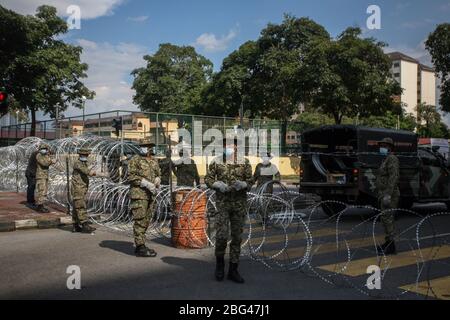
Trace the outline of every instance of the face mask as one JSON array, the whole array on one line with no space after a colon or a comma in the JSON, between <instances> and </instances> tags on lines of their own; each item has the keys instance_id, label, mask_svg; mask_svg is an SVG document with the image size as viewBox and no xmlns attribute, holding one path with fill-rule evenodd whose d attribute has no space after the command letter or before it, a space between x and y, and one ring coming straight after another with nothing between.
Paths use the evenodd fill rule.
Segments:
<instances>
[{"instance_id":1,"label":"face mask","mask_svg":"<svg viewBox=\"0 0 450 320\"><path fill-rule=\"evenodd\" d=\"M148 148L146 147L141 147L141 152L143 155L147 155L148 151Z\"/></svg>"},{"instance_id":2,"label":"face mask","mask_svg":"<svg viewBox=\"0 0 450 320\"><path fill-rule=\"evenodd\" d=\"M267 166L268 165L270 164L270 159L268 158L262 158L262 164Z\"/></svg>"},{"instance_id":3,"label":"face mask","mask_svg":"<svg viewBox=\"0 0 450 320\"><path fill-rule=\"evenodd\" d=\"M41 152L40 153L44 155L45 155L49 152L45 149L43 149L39 151Z\"/></svg>"},{"instance_id":4,"label":"face mask","mask_svg":"<svg viewBox=\"0 0 450 320\"><path fill-rule=\"evenodd\" d=\"M79 160L80 158L80 161L85 162L88 160L87 157L83 156L80 156Z\"/></svg>"},{"instance_id":5,"label":"face mask","mask_svg":"<svg viewBox=\"0 0 450 320\"><path fill-rule=\"evenodd\" d=\"M379 149L379 153L383 155L387 155L388 153L388 149L383 147L380 147Z\"/></svg>"}]
</instances>

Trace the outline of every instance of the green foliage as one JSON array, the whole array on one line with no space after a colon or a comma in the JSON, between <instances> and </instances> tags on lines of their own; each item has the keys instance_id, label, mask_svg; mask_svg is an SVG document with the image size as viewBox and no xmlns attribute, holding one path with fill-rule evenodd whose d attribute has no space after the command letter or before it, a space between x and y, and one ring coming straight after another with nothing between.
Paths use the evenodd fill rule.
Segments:
<instances>
[{"instance_id":1,"label":"green foliage","mask_svg":"<svg viewBox=\"0 0 450 320\"><path fill-rule=\"evenodd\" d=\"M132 88L136 90L136 94L133 99L136 104L144 111L175 113L192 113L197 109L200 104L201 91L206 86L212 75L212 63L207 59L201 55L197 54L194 48L190 46L178 46L170 44L161 44L158 51L153 55L149 55L143 56L147 63L146 67L135 69L132 73L134 80Z\"/></svg>"},{"instance_id":2,"label":"green foliage","mask_svg":"<svg viewBox=\"0 0 450 320\"><path fill-rule=\"evenodd\" d=\"M4 57L1 61L2 65L1 84L5 85L12 94L15 102L15 106L18 110L31 112L32 118L32 135L35 131L36 111L40 110L53 117L55 117L57 107L60 113L67 109L70 104L76 107L82 107L83 101L82 96L92 99L95 93L87 89L80 79L85 78L88 65L80 62L81 47L67 44L57 38L67 32L67 25L65 21L57 16L55 8L50 6L40 6L35 16L25 16L19 15L0 6L0 17L1 23L12 23L18 31L18 37L14 36L15 32L7 32L5 37L0 41L8 44L0 47L0 56Z\"/></svg>"},{"instance_id":3,"label":"green foliage","mask_svg":"<svg viewBox=\"0 0 450 320\"><path fill-rule=\"evenodd\" d=\"M416 106L416 109L418 117L418 123L417 130L418 134L422 137L443 138L448 138L449 134L449 131L446 125L442 122L442 118L436 107L432 105L421 103Z\"/></svg>"},{"instance_id":4,"label":"green foliage","mask_svg":"<svg viewBox=\"0 0 450 320\"><path fill-rule=\"evenodd\" d=\"M430 34L426 42L425 41L426 48L430 53L432 57L432 61L435 67L436 72L440 73L441 81L442 82L441 89L440 104L443 111L450 112L450 23L444 23L437 26L436 30Z\"/></svg>"},{"instance_id":5,"label":"green foliage","mask_svg":"<svg viewBox=\"0 0 450 320\"><path fill-rule=\"evenodd\" d=\"M399 114L401 110L400 105L394 103L392 96L400 94L401 90L398 83L392 79L390 72L391 62L382 49L385 44L377 42L372 38L360 38L361 30L357 28L348 28L335 40L321 43L315 47L308 59L306 73L315 75L317 80L317 87L312 94L311 105L315 108L333 117L337 124L341 123L344 117L357 117L364 118L373 115L384 115L388 110Z\"/></svg>"}]
</instances>

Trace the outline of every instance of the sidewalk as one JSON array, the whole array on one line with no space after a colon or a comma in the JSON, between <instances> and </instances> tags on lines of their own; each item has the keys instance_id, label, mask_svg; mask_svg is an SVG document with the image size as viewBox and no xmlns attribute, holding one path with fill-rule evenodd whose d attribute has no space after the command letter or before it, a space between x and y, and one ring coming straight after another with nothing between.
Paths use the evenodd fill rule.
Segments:
<instances>
[{"instance_id":1,"label":"sidewalk","mask_svg":"<svg viewBox=\"0 0 450 320\"><path fill-rule=\"evenodd\" d=\"M41 228L39 229L54 228L64 225L71 224L71 217L67 215L64 208L52 204L48 205L50 212L48 213L39 213L26 206L26 193L4 192L0 192L0 232Z\"/></svg>"}]
</instances>

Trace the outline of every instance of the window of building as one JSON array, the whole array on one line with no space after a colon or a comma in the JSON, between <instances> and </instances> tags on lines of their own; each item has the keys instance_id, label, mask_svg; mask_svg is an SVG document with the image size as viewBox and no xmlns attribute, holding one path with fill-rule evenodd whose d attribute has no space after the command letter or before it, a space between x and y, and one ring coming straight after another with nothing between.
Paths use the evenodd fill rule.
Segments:
<instances>
[{"instance_id":1,"label":"window of building","mask_svg":"<svg viewBox=\"0 0 450 320\"><path fill-rule=\"evenodd\" d=\"M394 77L396 78L400 78L400 73L394 73Z\"/></svg>"},{"instance_id":2,"label":"window of building","mask_svg":"<svg viewBox=\"0 0 450 320\"><path fill-rule=\"evenodd\" d=\"M400 67L400 63L399 62L395 62L393 65L394 68Z\"/></svg>"}]
</instances>

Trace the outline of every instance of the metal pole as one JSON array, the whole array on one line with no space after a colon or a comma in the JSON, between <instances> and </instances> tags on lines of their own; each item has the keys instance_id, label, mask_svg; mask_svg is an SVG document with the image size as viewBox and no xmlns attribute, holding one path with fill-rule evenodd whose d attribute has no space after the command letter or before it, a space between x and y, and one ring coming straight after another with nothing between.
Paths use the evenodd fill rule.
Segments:
<instances>
[{"instance_id":1,"label":"metal pole","mask_svg":"<svg viewBox=\"0 0 450 320\"><path fill-rule=\"evenodd\" d=\"M70 215L71 215L71 208L70 204L71 200L70 191L70 183L69 164L69 160L70 154L69 152L66 156L66 182L67 200L67 214Z\"/></svg>"},{"instance_id":2,"label":"metal pole","mask_svg":"<svg viewBox=\"0 0 450 320\"><path fill-rule=\"evenodd\" d=\"M157 113L156 116L156 138L155 143L157 148L159 148L159 113ZM151 129L151 126L150 127Z\"/></svg>"},{"instance_id":3,"label":"metal pole","mask_svg":"<svg viewBox=\"0 0 450 320\"><path fill-rule=\"evenodd\" d=\"M243 130L243 112L244 114L243 105L243 95L241 95L241 101L239 113L240 117L240 126Z\"/></svg>"},{"instance_id":4,"label":"metal pole","mask_svg":"<svg viewBox=\"0 0 450 320\"><path fill-rule=\"evenodd\" d=\"M17 151L16 152L16 192L19 193L19 183L18 181L19 177L18 179L19 167L19 163Z\"/></svg>"},{"instance_id":5,"label":"metal pole","mask_svg":"<svg viewBox=\"0 0 450 320\"><path fill-rule=\"evenodd\" d=\"M171 157L171 153L170 151L169 164L169 186L170 198L170 202L169 207L172 208L172 200L173 194L172 196L173 189L172 172L172 164ZM169 143L168 147L171 152L170 138L170 134L169 137Z\"/></svg>"}]
</instances>

